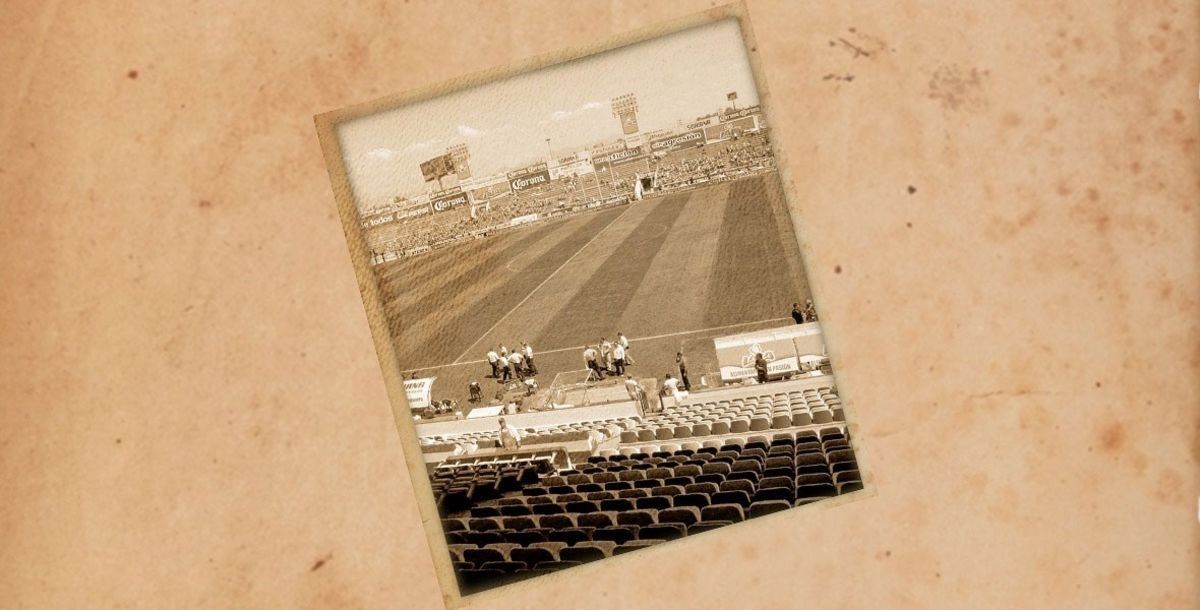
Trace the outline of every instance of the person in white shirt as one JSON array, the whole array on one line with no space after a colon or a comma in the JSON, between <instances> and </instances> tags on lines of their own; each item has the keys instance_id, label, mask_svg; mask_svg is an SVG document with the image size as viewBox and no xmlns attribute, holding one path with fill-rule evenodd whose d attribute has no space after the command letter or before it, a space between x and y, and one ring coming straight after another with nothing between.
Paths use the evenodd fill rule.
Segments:
<instances>
[{"instance_id":1,"label":"person in white shirt","mask_svg":"<svg viewBox=\"0 0 1200 610\"><path fill-rule=\"evenodd\" d=\"M500 348L500 355L503 356L507 356L509 355L509 351L507 347L506 346L502 344Z\"/></svg>"},{"instance_id":2,"label":"person in white shirt","mask_svg":"<svg viewBox=\"0 0 1200 610\"><path fill-rule=\"evenodd\" d=\"M675 400L677 406L687 397L687 393L679 389L679 381L670 374L667 374L663 383L664 388L670 393Z\"/></svg>"},{"instance_id":3,"label":"person in white shirt","mask_svg":"<svg viewBox=\"0 0 1200 610\"><path fill-rule=\"evenodd\" d=\"M526 342L522 342L523 347L523 351L525 358L525 362L527 366L527 372L532 375L537 375L538 373L533 359L534 355L533 348Z\"/></svg>"},{"instance_id":4,"label":"person in white shirt","mask_svg":"<svg viewBox=\"0 0 1200 610\"><path fill-rule=\"evenodd\" d=\"M500 433L500 438L501 446L505 449L512 450L519 449L521 440L519 431L514 428L509 427L504 417L499 419Z\"/></svg>"},{"instance_id":5,"label":"person in white shirt","mask_svg":"<svg viewBox=\"0 0 1200 610\"><path fill-rule=\"evenodd\" d=\"M511 379L511 369L509 360L505 355L501 355L498 361L498 366L499 366L502 378L501 381L506 382Z\"/></svg>"},{"instance_id":6,"label":"person in white shirt","mask_svg":"<svg viewBox=\"0 0 1200 610\"><path fill-rule=\"evenodd\" d=\"M493 378L498 378L498 364L499 356L493 347L487 353L487 359L491 367Z\"/></svg>"},{"instance_id":7,"label":"person in white shirt","mask_svg":"<svg viewBox=\"0 0 1200 610\"><path fill-rule=\"evenodd\" d=\"M624 373L625 348L619 343L613 345L612 354L613 363L616 375L623 375Z\"/></svg>"},{"instance_id":8,"label":"person in white shirt","mask_svg":"<svg viewBox=\"0 0 1200 610\"><path fill-rule=\"evenodd\" d=\"M627 366L634 364L634 361L630 353L630 342L623 333L619 332L617 334L617 343L623 347L625 351L624 365Z\"/></svg>"},{"instance_id":9,"label":"person in white shirt","mask_svg":"<svg viewBox=\"0 0 1200 610\"><path fill-rule=\"evenodd\" d=\"M525 370L522 365L523 355L518 351L514 351L507 357L514 370L515 376L519 379L523 380L525 375Z\"/></svg>"}]
</instances>

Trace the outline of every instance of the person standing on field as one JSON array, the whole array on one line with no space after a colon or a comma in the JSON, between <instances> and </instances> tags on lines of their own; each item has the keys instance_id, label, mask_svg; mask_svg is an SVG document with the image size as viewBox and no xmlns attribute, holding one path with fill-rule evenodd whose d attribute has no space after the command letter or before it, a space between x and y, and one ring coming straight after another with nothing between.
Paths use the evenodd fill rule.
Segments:
<instances>
[{"instance_id":1,"label":"person standing on field","mask_svg":"<svg viewBox=\"0 0 1200 610\"><path fill-rule=\"evenodd\" d=\"M498 378L498 368L499 354L492 347L487 353L487 359L491 367L491 374L492 378Z\"/></svg>"},{"instance_id":2,"label":"person standing on field","mask_svg":"<svg viewBox=\"0 0 1200 610\"><path fill-rule=\"evenodd\" d=\"M676 361L677 367L679 371L681 380L685 390L686 391L690 392L691 388L687 370L687 361L681 352L677 352Z\"/></svg>"},{"instance_id":3,"label":"person standing on field","mask_svg":"<svg viewBox=\"0 0 1200 610\"><path fill-rule=\"evenodd\" d=\"M517 379L523 380L525 375L525 371L522 364L523 357L520 351L513 351L508 357L509 361L513 368Z\"/></svg>"},{"instance_id":4,"label":"person standing on field","mask_svg":"<svg viewBox=\"0 0 1200 610\"><path fill-rule=\"evenodd\" d=\"M527 366L527 372L531 375L537 375L538 373L537 369L534 363L534 349L526 342L522 342L523 347L524 359Z\"/></svg>"},{"instance_id":5,"label":"person standing on field","mask_svg":"<svg viewBox=\"0 0 1200 610\"><path fill-rule=\"evenodd\" d=\"M597 362L598 354L596 349L592 346L588 346L583 350L583 355L587 368L593 372L598 380L603 377Z\"/></svg>"},{"instance_id":6,"label":"person standing on field","mask_svg":"<svg viewBox=\"0 0 1200 610\"><path fill-rule=\"evenodd\" d=\"M618 342L613 347L612 352L612 356L615 372L615 374L619 376L624 374L625 350Z\"/></svg>"},{"instance_id":7,"label":"person standing on field","mask_svg":"<svg viewBox=\"0 0 1200 610\"><path fill-rule=\"evenodd\" d=\"M498 365L501 371L502 382L506 382L510 380L512 376L511 373L510 361L507 356L501 355L498 361Z\"/></svg>"}]
</instances>

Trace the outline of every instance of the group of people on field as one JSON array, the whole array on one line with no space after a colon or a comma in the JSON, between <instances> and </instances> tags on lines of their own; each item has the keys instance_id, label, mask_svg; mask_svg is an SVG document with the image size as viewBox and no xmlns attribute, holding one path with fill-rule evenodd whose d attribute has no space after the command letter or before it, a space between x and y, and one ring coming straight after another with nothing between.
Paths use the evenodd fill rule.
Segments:
<instances>
[{"instance_id":1,"label":"group of people on field","mask_svg":"<svg viewBox=\"0 0 1200 610\"><path fill-rule=\"evenodd\" d=\"M610 375L617 376L623 376L627 366L633 364L633 360L630 355L630 342L623 333L618 332L615 341L610 341L602 336L596 345L589 345L585 347L582 355L587 368L598 380Z\"/></svg>"},{"instance_id":2,"label":"group of people on field","mask_svg":"<svg viewBox=\"0 0 1200 610\"><path fill-rule=\"evenodd\" d=\"M528 342L523 341L520 348L510 351L505 345L501 345L499 349L490 348L486 356L488 362L491 368L491 377L502 383L515 378L524 381L526 377L538 375L538 371L534 362L534 351Z\"/></svg>"}]
</instances>

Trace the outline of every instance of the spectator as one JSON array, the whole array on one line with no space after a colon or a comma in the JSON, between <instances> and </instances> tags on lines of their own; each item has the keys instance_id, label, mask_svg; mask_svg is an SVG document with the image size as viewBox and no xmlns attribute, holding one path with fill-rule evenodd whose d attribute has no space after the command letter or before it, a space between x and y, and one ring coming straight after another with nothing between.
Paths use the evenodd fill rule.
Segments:
<instances>
[{"instance_id":1,"label":"spectator","mask_svg":"<svg viewBox=\"0 0 1200 610\"><path fill-rule=\"evenodd\" d=\"M756 354L755 361L755 368L757 376L757 381L760 383L766 383L768 379L768 365L766 360L761 352Z\"/></svg>"},{"instance_id":2,"label":"spectator","mask_svg":"<svg viewBox=\"0 0 1200 610\"><path fill-rule=\"evenodd\" d=\"M519 431L514 428L509 427L505 418L499 418L500 434L500 438L501 446L507 450L515 450L520 448L521 440Z\"/></svg>"},{"instance_id":3,"label":"spectator","mask_svg":"<svg viewBox=\"0 0 1200 610\"><path fill-rule=\"evenodd\" d=\"M632 400L638 401L639 396L638 395L639 383L631 376L626 374L626 380L624 383L626 390Z\"/></svg>"},{"instance_id":4,"label":"spectator","mask_svg":"<svg viewBox=\"0 0 1200 610\"><path fill-rule=\"evenodd\" d=\"M814 322L818 321L817 315L814 304L812 298L806 300L806 303L804 311L804 319L809 322Z\"/></svg>"},{"instance_id":5,"label":"spectator","mask_svg":"<svg viewBox=\"0 0 1200 610\"><path fill-rule=\"evenodd\" d=\"M476 380L472 379L469 384L470 402L479 402L482 398L482 390Z\"/></svg>"},{"instance_id":6,"label":"spectator","mask_svg":"<svg viewBox=\"0 0 1200 610\"><path fill-rule=\"evenodd\" d=\"M492 378L498 378L498 366L499 356L494 348L490 348L487 354L487 359L491 367L491 374Z\"/></svg>"},{"instance_id":7,"label":"spectator","mask_svg":"<svg viewBox=\"0 0 1200 610\"><path fill-rule=\"evenodd\" d=\"M800 324L804 323L805 319L805 312L800 308L799 303L794 303L792 308L791 315L796 324Z\"/></svg>"},{"instance_id":8,"label":"spectator","mask_svg":"<svg viewBox=\"0 0 1200 610\"><path fill-rule=\"evenodd\" d=\"M676 361L677 366L683 386L684 386L685 391L690 392L691 388L687 370L687 361L681 352L677 352Z\"/></svg>"},{"instance_id":9,"label":"spectator","mask_svg":"<svg viewBox=\"0 0 1200 610\"><path fill-rule=\"evenodd\" d=\"M663 383L664 392L669 393L675 400L676 406L680 405L687 396L685 392L681 391L679 387L679 381L670 374L667 374Z\"/></svg>"}]
</instances>

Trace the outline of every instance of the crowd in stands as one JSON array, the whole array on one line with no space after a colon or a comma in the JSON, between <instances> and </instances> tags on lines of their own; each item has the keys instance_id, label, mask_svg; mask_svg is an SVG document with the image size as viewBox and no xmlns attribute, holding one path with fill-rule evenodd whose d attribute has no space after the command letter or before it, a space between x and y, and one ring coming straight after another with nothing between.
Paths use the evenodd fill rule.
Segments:
<instances>
[{"instance_id":1,"label":"crowd in stands","mask_svg":"<svg viewBox=\"0 0 1200 610\"><path fill-rule=\"evenodd\" d=\"M532 214L548 217L581 211L591 204L613 196L633 196L635 176L625 176L615 180L571 176L551 181L543 186L494 198L488 206L478 206L473 217L469 206L405 221L400 227L395 238L389 241L388 249L403 255L419 253L507 228L512 219ZM760 167L770 167L772 158L768 138L760 131L718 143L671 152L652 165L657 175L656 186L659 190L676 188Z\"/></svg>"},{"instance_id":2,"label":"crowd in stands","mask_svg":"<svg viewBox=\"0 0 1200 610\"><path fill-rule=\"evenodd\" d=\"M715 176L752 168L758 165L766 166L772 159L769 143L765 135L755 134L720 143L707 145L701 149L690 149L666 156L658 166L658 184L661 189L677 188L691 184L700 179L710 179Z\"/></svg>"}]
</instances>

